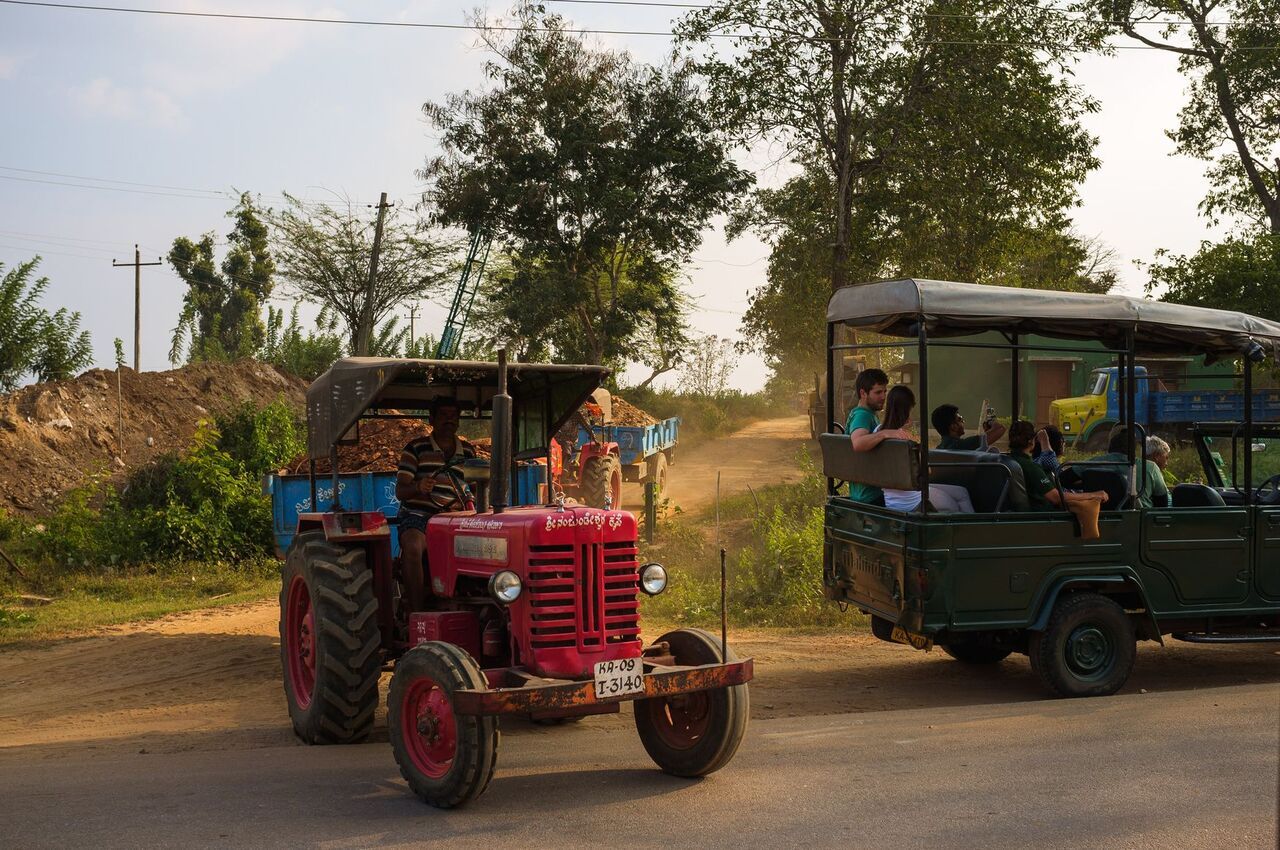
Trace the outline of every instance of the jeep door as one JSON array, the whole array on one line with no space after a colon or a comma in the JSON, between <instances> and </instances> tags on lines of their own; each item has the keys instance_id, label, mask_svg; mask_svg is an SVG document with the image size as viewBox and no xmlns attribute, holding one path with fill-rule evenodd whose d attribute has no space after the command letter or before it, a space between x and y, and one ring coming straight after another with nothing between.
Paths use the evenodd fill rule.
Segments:
<instances>
[{"instance_id":1,"label":"jeep door","mask_svg":"<svg viewBox=\"0 0 1280 850\"><path fill-rule=\"evenodd\" d=\"M1188 604L1243 602L1248 595L1250 577L1251 536L1250 507L1186 507L1142 510L1142 557L1146 566L1163 574L1171 583L1180 602Z\"/></svg>"},{"instance_id":2,"label":"jeep door","mask_svg":"<svg viewBox=\"0 0 1280 850\"><path fill-rule=\"evenodd\" d=\"M1272 504L1257 504L1253 509L1255 513L1254 532L1255 543L1254 584L1256 591L1264 598L1270 600L1280 600L1280 501ZM1252 448L1253 481L1259 485L1276 475L1280 475L1280 437L1254 437ZM1260 497L1264 502L1277 497L1269 487Z\"/></svg>"}]
</instances>

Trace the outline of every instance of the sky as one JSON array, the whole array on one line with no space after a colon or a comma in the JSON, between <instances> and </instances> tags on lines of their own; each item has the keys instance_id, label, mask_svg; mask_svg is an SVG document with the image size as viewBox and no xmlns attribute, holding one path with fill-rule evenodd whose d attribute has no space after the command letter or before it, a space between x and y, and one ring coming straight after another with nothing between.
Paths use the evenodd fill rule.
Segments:
<instances>
[{"instance_id":1,"label":"sky","mask_svg":"<svg viewBox=\"0 0 1280 850\"><path fill-rule=\"evenodd\" d=\"M231 191L257 192L269 206L285 191L308 200L352 199L373 204L383 190L395 201L413 205L422 189L414 173L439 146L420 108L453 92L483 87L486 54L471 31L180 18L0 5L0 233L0 261L7 269L40 253L40 273L51 279L43 303L79 311L94 343L97 366L114 366L113 339L122 338L130 364L133 350L133 269L112 267L113 260L131 263L136 242L145 262L160 259L176 237L230 231ZM1160 247L1182 254L1217 235L1196 212L1207 186L1203 163L1176 155L1164 131L1174 126L1186 87L1172 55L1152 50L1118 50L1114 56L1085 56L1075 69L1076 80L1102 107L1083 123L1098 140L1099 168L1082 184L1074 220L1081 234L1099 237L1115 250L1121 273L1120 293L1141 295L1146 278L1134 261L1149 261ZM750 235L727 244L717 221L685 270L696 309L691 321L697 331L735 339L750 292L764 283L768 248ZM465 24L476 4L428 0L268 0L136 0L139 8ZM144 370L169 369L168 353L185 286L166 264L142 269L141 365ZM667 31L680 9L547 3L583 28ZM639 60L659 61L670 48L669 38L635 35L599 35L605 46L628 49ZM761 388L769 374L760 358L746 354L735 369L732 385L747 392ZM445 305L423 302L416 325L437 334L447 312ZM766 183L778 180L761 151L742 159ZM275 303L293 304L280 285Z\"/></svg>"}]
</instances>

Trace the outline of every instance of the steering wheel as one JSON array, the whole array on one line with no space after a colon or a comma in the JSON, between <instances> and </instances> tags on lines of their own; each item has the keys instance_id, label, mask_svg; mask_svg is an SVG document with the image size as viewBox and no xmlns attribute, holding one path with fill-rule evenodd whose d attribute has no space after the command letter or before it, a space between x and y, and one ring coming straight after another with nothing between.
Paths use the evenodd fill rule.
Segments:
<instances>
[{"instance_id":1,"label":"steering wheel","mask_svg":"<svg viewBox=\"0 0 1280 850\"><path fill-rule=\"evenodd\" d=\"M1275 474L1267 479L1255 490L1254 497L1254 502L1260 504L1269 506L1274 505L1280 505L1280 474ZM1267 489L1271 492L1266 493Z\"/></svg>"},{"instance_id":2,"label":"steering wheel","mask_svg":"<svg viewBox=\"0 0 1280 850\"><path fill-rule=\"evenodd\" d=\"M471 501L470 490L466 481L461 467L447 464L430 475L432 481L439 481L442 474L453 491L453 496L447 497L437 494L434 487L425 494L428 501L441 510L455 509L459 505L465 506Z\"/></svg>"}]
</instances>

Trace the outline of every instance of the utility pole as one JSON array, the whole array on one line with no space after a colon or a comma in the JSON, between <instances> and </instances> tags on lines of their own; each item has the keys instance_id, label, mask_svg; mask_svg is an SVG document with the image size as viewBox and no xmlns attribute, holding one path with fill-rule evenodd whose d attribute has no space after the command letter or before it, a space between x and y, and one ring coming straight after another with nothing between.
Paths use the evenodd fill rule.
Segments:
<instances>
[{"instance_id":1,"label":"utility pole","mask_svg":"<svg viewBox=\"0 0 1280 850\"><path fill-rule=\"evenodd\" d=\"M409 308L408 318L410 323L409 336L409 347L412 348L415 337L415 321L418 315L418 310L419 308L417 304L411 304Z\"/></svg>"},{"instance_id":2,"label":"utility pole","mask_svg":"<svg viewBox=\"0 0 1280 850\"><path fill-rule=\"evenodd\" d=\"M139 246L135 243L135 260L131 263L120 263L112 259L113 267L133 267L135 271L135 328L134 351L134 372L140 372L140 270L142 266L157 266L163 264L163 257L156 262L141 263Z\"/></svg>"},{"instance_id":3,"label":"utility pole","mask_svg":"<svg viewBox=\"0 0 1280 850\"><path fill-rule=\"evenodd\" d=\"M372 249L371 262L365 301L362 309L360 333L357 340L357 356L368 356L373 332L372 324L374 316L373 303L376 279L386 210L393 205L387 203L387 192L382 192L377 206L378 212Z\"/></svg>"}]
</instances>

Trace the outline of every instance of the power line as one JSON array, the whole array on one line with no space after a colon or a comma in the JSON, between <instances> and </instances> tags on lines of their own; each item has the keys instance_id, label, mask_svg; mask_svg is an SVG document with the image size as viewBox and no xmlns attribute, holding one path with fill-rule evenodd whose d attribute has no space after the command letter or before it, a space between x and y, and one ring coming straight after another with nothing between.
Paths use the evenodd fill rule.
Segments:
<instances>
[{"instance_id":1,"label":"power line","mask_svg":"<svg viewBox=\"0 0 1280 850\"><path fill-rule=\"evenodd\" d=\"M448 30L458 31L521 32L530 28L516 26L479 24L454 24L427 22L326 18L300 16L262 15L216 12L204 12L47 2L40 0L0 0L0 4L68 10L152 15L173 17L339 25L370 27ZM1071 53L1082 53L1091 51L1050 44L1029 42L1006 42L938 39L920 43L924 45L1014 47L1037 49L1055 47ZM572 31L584 34L644 36L674 38L675 34L669 31L601 29L572 27ZM753 33L708 33L705 37L715 39L741 40L754 37ZM790 34L795 41L822 42L837 40L831 37ZM1153 45L1111 45L1112 50L1161 50ZM1280 50L1280 45L1233 47L1239 51ZM559 31L549 28L532 28L536 31Z\"/></svg>"}]
</instances>

